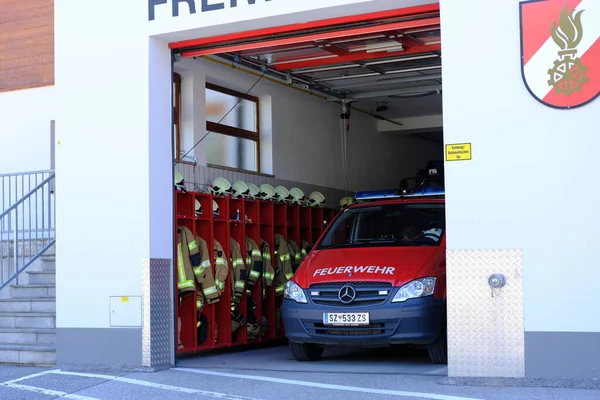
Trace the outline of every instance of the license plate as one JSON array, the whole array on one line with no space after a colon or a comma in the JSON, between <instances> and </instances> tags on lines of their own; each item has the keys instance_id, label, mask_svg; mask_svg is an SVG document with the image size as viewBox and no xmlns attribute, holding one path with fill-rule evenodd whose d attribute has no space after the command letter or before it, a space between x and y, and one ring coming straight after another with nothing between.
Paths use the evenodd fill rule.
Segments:
<instances>
[{"instance_id":1,"label":"license plate","mask_svg":"<svg viewBox=\"0 0 600 400\"><path fill-rule=\"evenodd\" d=\"M369 325L369 315L368 311L363 313L323 313L323 324L326 325L353 326Z\"/></svg>"}]
</instances>

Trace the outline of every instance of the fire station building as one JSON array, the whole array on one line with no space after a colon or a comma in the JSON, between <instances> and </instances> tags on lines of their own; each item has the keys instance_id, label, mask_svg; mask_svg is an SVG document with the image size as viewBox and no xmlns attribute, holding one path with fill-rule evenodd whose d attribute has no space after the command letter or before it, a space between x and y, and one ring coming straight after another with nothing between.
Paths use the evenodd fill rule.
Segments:
<instances>
[{"instance_id":1,"label":"fire station building","mask_svg":"<svg viewBox=\"0 0 600 400\"><path fill-rule=\"evenodd\" d=\"M340 199L354 192L395 188L403 177L413 176L431 160L445 161L448 377L553 378L600 379L600 302L595 286L600 280L596 245L597 160L600 77L600 2L589 0L509 0L483 3L475 0L201 0L98 1L56 0L30 1L0 0L0 197L1 300L14 305L28 299L30 310L0 309L0 318L15 318L7 333L36 335L32 342L9 352L0 342L0 361L143 370L172 367L196 335L177 320L182 312L177 295L176 225L187 218L174 188L174 174L183 175L190 209L216 178L300 189L306 194L320 192L326 204L308 226L289 222L289 232L312 232L312 243L322 231L314 222L334 218ZM212 238L220 235L219 221L196 219L188 225ZM506 282L495 289L490 277L500 273ZM237 206L218 204L222 213L235 214ZM19 318L38 322L28 326L18 325ZM200 205L209 215L212 201ZM219 318L216 307L207 318Z\"/></svg>"}]
</instances>

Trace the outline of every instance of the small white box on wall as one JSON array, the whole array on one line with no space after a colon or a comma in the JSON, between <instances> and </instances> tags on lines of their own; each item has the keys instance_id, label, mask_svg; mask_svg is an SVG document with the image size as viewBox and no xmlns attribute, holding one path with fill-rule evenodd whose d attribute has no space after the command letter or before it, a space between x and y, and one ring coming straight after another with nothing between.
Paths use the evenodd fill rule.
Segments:
<instances>
[{"instance_id":1,"label":"small white box on wall","mask_svg":"<svg viewBox=\"0 0 600 400\"><path fill-rule=\"evenodd\" d=\"M142 327L142 296L110 296L110 327Z\"/></svg>"}]
</instances>

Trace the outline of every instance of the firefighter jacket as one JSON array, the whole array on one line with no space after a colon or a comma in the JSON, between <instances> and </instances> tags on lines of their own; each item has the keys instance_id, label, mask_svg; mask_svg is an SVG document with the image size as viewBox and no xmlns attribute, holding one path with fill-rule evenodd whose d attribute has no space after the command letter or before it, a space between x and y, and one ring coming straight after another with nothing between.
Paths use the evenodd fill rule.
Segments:
<instances>
[{"instance_id":1,"label":"firefighter jacket","mask_svg":"<svg viewBox=\"0 0 600 400\"><path fill-rule=\"evenodd\" d=\"M295 241L289 239L288 243L290 252L291 261L294 273L296 271L302 260L302 255L300 249Z\"/></svg>"},{"instance_id":2,"label":"firefighter jacket","mask_svg":"<svg viewBox=\"0 0 600 400\"><path fill-rule=\"evenodd\" d=\"M261 276L263 267L263 261L261 252L256 242L249 237L246 237L246 267L249 272L247 274L248 279L247 282L249 287L254 287L258 282Z\"/></svg>"},{"instance_id":3,"label":"firefighter jacket","mask_svg":"<svg viewBox=\"0 0 600 400\"><path fill-rule=\"evenodd\" d=\"M232 292L233 297L237 300L241 299L242 295L244 294L246 277L246 270L243 255L241 249L240 244L232 238L230 238L230 248L232 267L230 275L231 276Z\"/></svg>"},{"instance_id":4,"label":"firefighter jacket","mask_svg":"<svg viewBox=\"0 0 600 400\"><path fill-rule=\"evenodd\" d=\"M274 269L272 263L272 257L270 248L268 244L265 240L261 239L261 246L260 250L262 255L263 280L265 287L270 287L273 285L274 275Z\"/></svg>"},{"instance_id":5,"label":"firefighter jacket","mask_svg":"<svg viewBox=\"0 0 600 400\"><path fill-rule=\"evenodd\" d=\"M201 258L199 252L198 245L194 238L193 234L190 229L184 226L179 226L177 229L178 234L177 247L177 280L178 290L180 294L194 292L196 289L194 275L194 269L201 265Z\"/></svg>"},{"instance_id":6,"label":"firefighter jacket","mask_svg":"<svg viewBox=\"0 0 600 400\"><path fill-rule=\"evenodd\" d=\"M307 257L308 253L307 248L308 250L309 243L305 240L301 240L301 250L302 260L303 260Z\"/></svg>"},{"instance_id":7,"label":"firefighter jacket","mask_svg":"<svg viewBox=\"0 0 600 400\"><path fill-rule=\"evenodd\" d=\"M219 301L219 295L216 287L214 275L211 266L210 255L206 241L197 235L196 241L200 248L201 264L193 270L197 281L201 286L203 297L207 304L213 304Z\"/></svg>"},{"instance_id":8,"label":"firefighter jacket","mask_svg":"<svg viewBox=\"0 0 600 400\"><path fill-rule=\"evenodd\" d=\"M228 269L228 258L226 255L222 246L218 240L214 239L214 249L215 271L215 285L219 296L224 292L225 288L225 283L229 274Z\"/></svg>"},{"instance_id":9,"label":"firefighter jacket","mask_svg":"<svg viewBox=\"0 0 600 400\"><path fill-rule=\"evenodd\" d=\"M276 233L275 238L275 291L277 296L283 295L287 281L293 277L293 271L288 243L282 235Z\"/></svg>"}]
</instances>

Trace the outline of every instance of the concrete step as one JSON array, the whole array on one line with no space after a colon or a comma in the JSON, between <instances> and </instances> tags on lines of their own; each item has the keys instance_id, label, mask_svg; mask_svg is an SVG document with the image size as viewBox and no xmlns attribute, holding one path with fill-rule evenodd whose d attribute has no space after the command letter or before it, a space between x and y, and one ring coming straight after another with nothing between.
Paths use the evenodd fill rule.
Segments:
<instances>
[{"instance_id":1,"label":"concrete step","mask_svg":"<svg viewBox=\"0 0 600 400\"><path fill-rule=\"evenodd\" d=\"M44 298L16 298L0 299L0 312L55 312L56 308L56 302L54 298L48 297Z\"/></svg>"},{"instance_id":2,"label":"concrete step","mask_svg":"<svg viewBox=\"0 0 600 400\"><path fill-rule=\"evenodd\" d=\"M28 280L29 284L35 285L42 284L48 284L55 285L56 281L56 275L55 271L26 271L28 275Z\"/></svg>"},{"instance_id":3,"label":"concrete step","mask_svg":"<svg viewBox=\"0 0 600 400\"><path fill-rule=\"evenodd\" d=\"M40 312L36 313L32 312L25 312L21 313L17 312L0 312L0 328L56 328L56 314L48 312Z\"/></svg>"},{"instance_id":4,"label":"concrete step","mask_svg":"<svg viewBox=\"0 0 600 400\"><path fill-rule=\"evenodd\" d=\"M37 345L54 346L56 342L56 333L55 329L43 328L0 328L0 346L5 345Z\"/></svg>"},{"instance_id":5,"label":"concrete step","mask_svg":"<svg viewBox=\"0 0 600 400\"><path fill-rule=\"evenodd\" d=\"M10 294L12 298L20 298L43 297L56 297L55 289L55 285L45 284L40 284L36 285L32 284L26 285L10 285Z\"/></svg>"},{"instance_id":6,"label":"concrete step","mask_svg":"<svg viewBox=\"0 0 600 400\"><path fill-rule=\"evenodd\" d=\"M41 263L41 270L44 271L55 271L56 269L56 256L54 255L49 255L45 254L40 257Z\"/></svg>"},{"instance_id":7,"label":"concrete step","mask_svg":"<svg viewBox=\"0 0 600 400\"><path fill-rule=\"evenodd\" d=\"M51 366L56 364L56 348L53 346L31 345L0 345L0 363L13 364L43 366Z\"/></svg>"}]
</instances>

